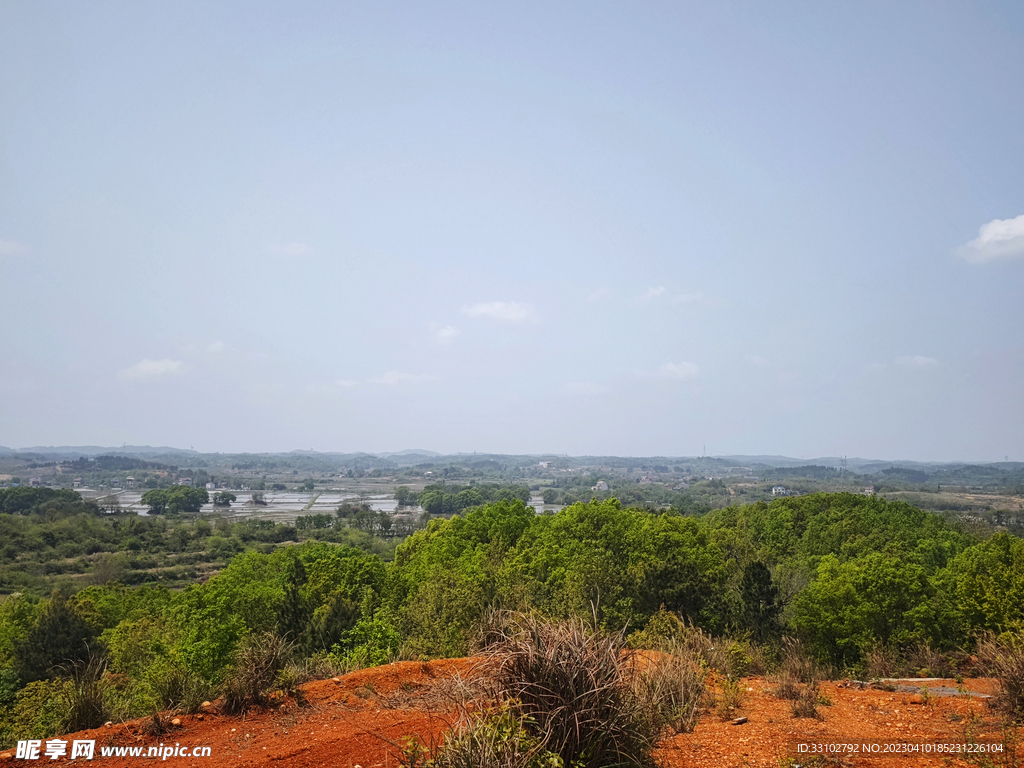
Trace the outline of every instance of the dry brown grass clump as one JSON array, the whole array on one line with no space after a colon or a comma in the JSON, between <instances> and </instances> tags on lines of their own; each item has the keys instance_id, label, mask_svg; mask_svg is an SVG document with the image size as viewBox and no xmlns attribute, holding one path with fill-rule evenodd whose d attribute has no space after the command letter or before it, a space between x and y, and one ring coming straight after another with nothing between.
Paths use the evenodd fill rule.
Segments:
<instances>
[{"instance_id":1,"label":"dry brown grass clump","mask_svg":"<svg viewBox=\"0 0 1024 768\"><path fill-rule=\"evenodd\" d=\"M638 704L654 728L666 727L676 733L691 732L698 722L707 691L708 670L693 649L694 640L682 639L669 644L645 669L636 674L633 685Z\"/></svg>"},{"instance_id":2,"label":"dry brown grass clump","mask_svg":"<svg viewBox=\"0 0 1024 768\"><path fill-rule=\"evenodd\" d=\"M670 612L661 610L652 617L645 629L630 636L629 643L633 648L642 648L653 652L650 663L640 667L634 683L638 698L649 711L649 717L676 733L690 732L696 726L708 693L708 682L711 671L718 664L725 665L726 659L721 649L724 645L698 627L686 623Z\"/></svg>"},{"instance_id":3,"label":"dry brown grass clump","mask_svg":"<svg viewBox=\"0 0 1024 768\"><path fill-rule=\"evenodd\" d=\"M792 717L819 717L817 707L821 699L819 689L821 674L818 666L800 640L784 637L783 642L782 662L778 672L768 676L768 680L771 685L770 694L778 698L791 701Z\"/></svg>"},{"instance_id":4,"label":"dry brown grass clump","mask_svg":"<svg viewBox=\"0 0 1024 768\"><path fill-rule=\"evenodd\" d=\"M877 679L895 677L952 677L955 670L955 658L950 654L941 652L932 648L930 643L925 641L901 650L890 644L876 644L866 655L866 671L869 679Z\"/></svg>"},{"instance_id":5,"label":"dry brown grass clump","mask_svg":"<svg viewBox=\"0 0 1024 768\"><path fill-rule=\"evenodd\" d=\"M791 700L791 713L794 718L813 718L820 719L821 715L818 711L817 707L820 702L820 695L818 683L814 683L803 686L797 693L796 697Z\"/></svg>"},{"instance_id":6,"label":"dry brown grass clump","mask_svg":"<svg viewBox=\"0 0 1024 768\"><path fill-rule=\"evenodd\" d=\"M441 746L414 742L402 749L401 764L415 768L606 768L610 766L654 767L652 753L660 737L669 730L679 733L694 729L706 692L709 669L706 659L713 650L713 640L699 629L687 627L676 619L671 633L658 635L657 649L633 652L626 648L623 633L600 632L581 620L550 621L531 613L498 611L487 616L476 644L484 660L474 691L467 688L454 701L455 716Z\"/></svg>"},{"instance_id":7,"label":"dry brown grass clump","mask_svg":"<svg viewBox=\"0 0 1024 768\"><path fill-rule=\"evenodd\" d=\"M777 672L768 676L768 680L771 685L770 693L777 698L791 700L797 699L805 686L812 685L816 687L821 677L817 664L799 639L783 637L783 644L781 665Z\"/></svg>"},{"instance_id":8,"label":"dry brown grass clump","mask_svg":"<svg viewBox=\"0 0 1024 768\"><path fill-rule=\"evenodd\" d=\"M629 663L622 633L609 634L595 631L579 620L549 622L534 615L500 614L490 632L494 642L484 651L501 695L514 706L528 732L539 740L543 748L559 756L565 765L593 768L612 765L633 766L653 766L651 754L663 727L639 697L634 686L634 666Z\"/></svg>"},{"instance_id":9,"label":"dry brown grass clump","mask_svg":"<svg viewBox=\"0 0 1024 768\"><path fill-rule=\"evenodd\" d=\"M1005 711L1010 718L1018 721L1024 718L1024 636L1016 633L1005 633L999 636L989 633L981 638L978 643L977 655L989 674L999 680L1000 690L996 698L996 704Z\"/></svg>"},{"instance_id":10,"label":"dry brown grass clump","mask_svg":"<svg viewBox=\"0 0 1024 768\"><path fill-rule=\"evenodd\" d=\"M416 739L407 739L398 758L403 768L564 768L561 758L545 748L541 740L527 731L527 721L508 704L504 703L470 715L464 710L457 723L451 726L441 746L434 744L429 748Z\"/></svg>"},{"instance_id":11,"label":"dry brown grass clump","mask_svg":"<svg viewBox=\"0 0 1024 768\"><path fill-rule=\"evenodd\" d=\"M279 636L272 633L265 633L249 638L236 657L236 661L222 688L224 701L223 710L229 714L240 714L252 707L265 706L269 703L270 693L275 689L278 675L285 665L292 651L292 645Z\"/></svg>"},{"instance_id":12,"label":"dry brown grass clump","mask_svg":"<svg viewBox=\"0 0 1024 768\"><path fill-rule=\"evenodd\" d=\"M866 671L869 679L878 679L896 677L901 670L901 659L898 650L891 645L883 644L877 644L865 655Z\"/></svg>"}]
</instances>

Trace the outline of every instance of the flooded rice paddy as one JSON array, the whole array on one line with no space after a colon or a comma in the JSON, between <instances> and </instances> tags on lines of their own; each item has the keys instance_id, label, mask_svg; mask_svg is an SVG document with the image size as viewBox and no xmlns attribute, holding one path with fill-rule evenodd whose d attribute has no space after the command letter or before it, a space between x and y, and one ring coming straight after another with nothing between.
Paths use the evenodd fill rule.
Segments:
<instances>
[{"instance_id":1,"label":"flooded rice paddy","mask_svg":"<svg viewBox=\"0 0 1024 768\"><path fill-rule=\"evenodd\" d=\"M393 494L385 493L369 494L343 490L335 490L307 492L293 491L262 491L264 504L254 504L252 492L226 489L238 498L228 507L215 507L212 502L202 506L201 513L221 517L237 519L251 518L268 519L283 523L293 523L298 516L312 514L333 514L342 503L367 504L375 511L393 513L399 509ZM84 498L96 500L104 509L114 506L124 512L132 512L144 516L148 516L148 507L140 502L145 490L124 490L111 493L82 488L78 490ZM530 505L539 514L552 513L561 509L561 505L545 505L539 497L531 498ZM424 512L421 507L402 510L415 514ZM111 502L111 498L116 498L116 506Z\"/></svg>"}]
</instances>

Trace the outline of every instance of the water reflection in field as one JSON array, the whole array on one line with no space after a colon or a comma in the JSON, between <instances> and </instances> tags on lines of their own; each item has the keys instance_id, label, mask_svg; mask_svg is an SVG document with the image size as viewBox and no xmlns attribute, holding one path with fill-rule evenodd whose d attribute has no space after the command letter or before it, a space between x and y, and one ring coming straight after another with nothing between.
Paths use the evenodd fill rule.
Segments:
<instances>
[{"instance_id":1,"label":"water reflection in field","mask_svg":"<svg viewBox=\"0 0 1024 768\"><path fill-rule=\"evenodd\" d=\"M344 502L355 504L366 503L374 510L394 513L397 509L397 503L392 494L366 495L343 491L306 492L286 491L262 491L262 504L254 503L252 492L231 490L237 500L227 507L215 507L211 502L202 507L201 514L234 518L249 518L270 519L280 522L292 522L300 514L332 514ZM82 494L85 498L95 500L106 510L136 513L143 516L148 515L148 508L140 502L145 491L128 490L109 493L104 493L82 489ZM411 511L422 512L421 508Z\"/></svg>"},{"instance_id":2,"label":"water reflection in field","mask_svg":"<svg viewBox=\"0 0 1024 768\"><path fill-rule=\"evenodd\" d=\"M211 502L202 507L201 514L239 519L250 518L271 519L277 522L293 522L297 516L305 514L333 514L342 503L367 504L375 511L394 513L398 510L397 502L392 494L383 493L371 494L337 490L307 492L293 491L268 491L255 493L257 497L262 494L263 504L253 502L253 491L230 490L237 498L229 507L215 507ZM144 491L128 490L105 493L81 488L80 492L85 498L96 500L104 509L148 515L148 508L140 502ZM532 497L529 504L537 514L552 514L562 509L562 505L546 505L540 497ZM403 512L422 513L422 507L411 509L405 508Z\"/></svg>"}]
</instances>

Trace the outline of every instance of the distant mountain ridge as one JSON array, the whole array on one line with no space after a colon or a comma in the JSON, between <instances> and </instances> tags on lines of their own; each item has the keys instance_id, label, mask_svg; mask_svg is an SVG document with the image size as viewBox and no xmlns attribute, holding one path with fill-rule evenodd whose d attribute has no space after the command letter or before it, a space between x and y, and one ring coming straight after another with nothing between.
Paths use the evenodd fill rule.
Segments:
<instances>
[{"instance_id":1,"label":"distant mountain ridge","mask_svg":"<svg viewBox=\"0 0 1024 768\"><path fill-rule=\"evenodd\" d=\"M800 459L776 455L727 455L718 457L743 464L768 466L774 468L813 466L822 466L841 467L844 458L835 456ZM947 462L925 462L910 460L894 460L866 459L858 457L845 457L847 469L860 473L874 471L889 467L904 467L908 468L957 466L974 463L984 464L987 462L967 462L963 461Z\"/></svg>"},{"instance_id":2,"label":"distant mountain ridge","mask_svg":"<svg viewBox=\"0 0 1024 768\"><path fill-rule=\"evenodd\" d=\"M407 449L390 452L352 452L316 451L309 449L267 452L207 452L164 446L87 446L36 446L20 448L0 447L0 455L34 454L59 459L90 457L107 454L130 456L195 458L207 455L260 456L283 455L300 455L360 459L380 459L390 462L395 466L407 466L423 463L450 460L463 461L470 457L480 461L499 461L556 460L563 458L575 460L670 463L705 461L722 463L727 465L774 468L817 466L839 467L843 465L843 457L829 456L801 459L779 455L652 456L638 457L601 456L591 455L568 456L564 454L543 453L529 454L468 453L445 454L425 449ZM872 474L888 468L933 469L973 465L977 466L998 465L1008 470L1023 466L1020 462L996 462L888 460L845 457L846 470L859 474Z\"/></svg>"},{"instance_id":3,"label":"distant mountain ridge","mask_svg":"<svg viewBox=\"0 0 1024 768\"><path fill-rule=\"evenodd\" d=\"M10 449L10 453L25 454L37 454L67 456L93 456L114 453L125 455L139 455L176 454L197 455L201 453L194 450L169 447L137 446L124 445L119 447L85 446L36 446L14 449Z\"/></svg>"}]
</instances>

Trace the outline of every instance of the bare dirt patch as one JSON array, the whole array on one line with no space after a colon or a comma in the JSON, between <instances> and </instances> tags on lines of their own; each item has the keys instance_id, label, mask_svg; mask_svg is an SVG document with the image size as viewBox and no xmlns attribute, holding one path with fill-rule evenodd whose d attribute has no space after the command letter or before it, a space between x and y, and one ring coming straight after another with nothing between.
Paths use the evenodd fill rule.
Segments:
<instances>
[{"instance_id":1,"label":"bare dirt patch","mask_svg":"<svg viewBox=\"0 0 1024 768\"><path fill-rule=\"evenodd\" d=\"M164 731L154 736L152 717L62 737L70 743L72 739L96 739L96 761L108 768L137 767L145 757L99 757L99 746L210 746L211 757L169 757L168 764L209 768L264 766L398 768L399 746L406 737L416 736L426 743L436 742L448 726L449 691L456 677L472 678L476 664L474 658L425 662L401 662L302 685L299 699L278 697L271 708L232 718L214 711L179 717L180 725L170 725L172 714L163 715ZM985 699L967 694L992 694L996 688L992 680L968 680L956 695L863 687L847 683L825 682L820 685L820 697L832 703L818 705L818 718L793 718L790 702L772 697L765 678L743 678L741 703L723 719L710 708L693 731L663 739L656 757L664 768L732 767L773 768L798 764L882 768L970 765L961 757L932 756L876 757L848 754L816 762L804 758L790 763L790 748L793 741L819 742L907 741L916 743L961 742L970 723L976 739L1000 738L998 721ZM956 681L928 680L922 687L956 690ZM8 765L39 765L39 761L6 759Z\"/></svg>"}]
</instances>

